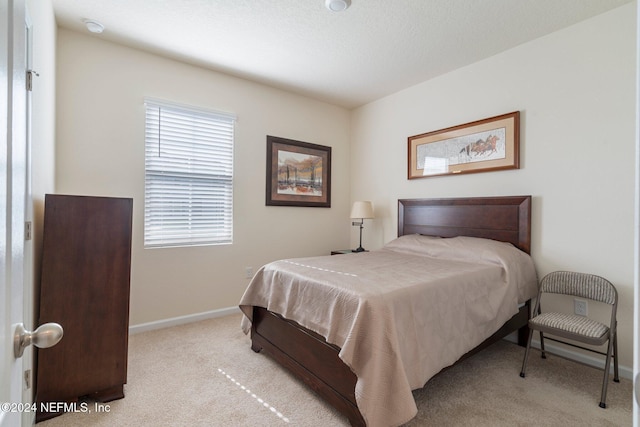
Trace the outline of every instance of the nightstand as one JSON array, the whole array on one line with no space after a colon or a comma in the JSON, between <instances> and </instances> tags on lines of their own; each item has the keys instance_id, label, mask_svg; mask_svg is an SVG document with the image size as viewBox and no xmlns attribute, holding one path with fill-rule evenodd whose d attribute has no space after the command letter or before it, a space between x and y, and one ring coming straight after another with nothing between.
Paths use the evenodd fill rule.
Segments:
<instances>
[{"instance_id":1,"label":"nightstand","mask_svg":"<svg viewBox=\"0 0 640 427\"><path fill-rule=\"evenodd\" d=\"M351 249L344 249L342 250L333 250L331 251L331 255L347 254L352 253L360 253L355 251ZM366 250L363 252L368 252L368 250Z\"/></svg>"}]
</instances>

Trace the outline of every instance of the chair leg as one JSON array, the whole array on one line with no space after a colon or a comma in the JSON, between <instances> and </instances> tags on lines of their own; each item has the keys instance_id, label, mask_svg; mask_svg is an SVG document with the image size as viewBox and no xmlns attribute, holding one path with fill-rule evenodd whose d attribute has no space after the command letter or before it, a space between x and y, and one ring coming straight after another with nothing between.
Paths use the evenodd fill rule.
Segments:
<instances>
[{"instance_id":1,"label":"chair leg","mask_svg":"<svg viewBox=\"0 0 640 427\"><path fill-rule=\"evenodd\" d=\"M520 377L525 378L526 365L528 360L531 344L534 330L530 328L529 327L529 331L525 353L521 370Z\"/></svg>"},{"instance_id":2,"label":"chair leg","mask_svg":"<svg viewBox=\"0 0 640 427\"><path fill-rule=\"evenodd\" d=\"M544 346L544 339L543 332L541 331L539 331L540 338L541 356L542 359L546 359L546 354Z\"/></svg>"},{"instance_id":3,"label":"chair leg","mask_svg":"<svg viewBox=\"0 0 640 427\"><path fill-rule=\"evenodd\" d=\"M615 331L613 339L614 345L613 356L614 366L614 377L613 381L617 383L621 382L620 381L618 371L618 353L617 332L617 327L616 329L616 333Z\"/></svg>"},{"instance_id":4,"label":"chair leg","mask_svg":"<svg viewBox=\"0 0 640 427\"><path fill-rule=\"evenodd\" d=\"M609 337L608 349L605 364L604 371L604 375L602 389L601 397L599 405L602 408L606 408L606 398L608 382L610 367L614 344L615 336L615 332L613 337ZM614 362L614 369L615 367L615 360Z\"/></svg>"}]
</instances>

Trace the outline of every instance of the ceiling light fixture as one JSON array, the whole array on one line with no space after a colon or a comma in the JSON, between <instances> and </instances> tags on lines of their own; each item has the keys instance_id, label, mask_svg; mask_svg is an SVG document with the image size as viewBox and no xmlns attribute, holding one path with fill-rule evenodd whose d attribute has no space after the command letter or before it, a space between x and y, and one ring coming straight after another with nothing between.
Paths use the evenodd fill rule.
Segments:
<instances>
[{"instance_id":1,"label":"ceiling light fixture","mask_svg":"<svg viewBox=\"0 0 640 427\"><path fill-rule=\"evenodd\" d=\"M104 25L94 20L87 19L83 20L83 21L90 32L99 34L103 32L104 30Z\"/></svg>"},{"instance_id":2,"label":"ceiling light fixture","mask_svg":"<svg viewBox=\"0 0 640 427\"><path fill-rule=\"evenodd\" d=\"M340 12L346 10L350 5L351 4L351 0L325 0L325 7L329 10L333 12Z\"/></svg>"}]
</instances>

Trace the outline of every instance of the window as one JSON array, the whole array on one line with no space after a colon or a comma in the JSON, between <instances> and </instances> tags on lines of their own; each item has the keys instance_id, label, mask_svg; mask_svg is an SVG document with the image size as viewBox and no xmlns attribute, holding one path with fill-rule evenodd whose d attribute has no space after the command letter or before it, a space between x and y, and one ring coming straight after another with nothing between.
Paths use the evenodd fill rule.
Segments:
<instances>
[{"instance_id":1,"label":"window","mask_svg":"<svg viewBox=\"0 0 640 427\"><path fill-rule=\"evenodd\" d=\"M235 117L229 114L206 111L149 99L145 99L146 115L145 126L145 193L144 248L157 247L228 244L232 241L233 150Z\"/></svg>"}]
</instances>

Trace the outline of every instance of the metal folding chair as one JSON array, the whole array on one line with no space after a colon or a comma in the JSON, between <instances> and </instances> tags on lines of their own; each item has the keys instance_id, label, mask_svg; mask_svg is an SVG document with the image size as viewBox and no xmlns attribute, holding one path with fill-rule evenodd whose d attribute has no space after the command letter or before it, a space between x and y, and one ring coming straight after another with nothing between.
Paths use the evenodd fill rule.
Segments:
<instances>
[{"instance_id":1,"label":"metal folding chair","mask_svg":"<svg viewBox=\"0 0 640 427\"><path fill-rule=\"evenodd\" d=\"M542 358L546 358L544 347L544 334L548 333L555 336L590 345L598 346L608 342L608 348L606 353L558 340L557 341L606 356L601 396L599 406L606 409L606 397L611 359L614 359L614 381L619 383L618 366L617 339L617 324L616 315L618 299L617 289L607 280L597 275L564 271L558 271L547 274L541 281L539 292L533 315L528 324L530 328L527 345L520 375L524 378L534 330L539 331ZM540 305L541 298L545 293L568 295L609 304L611 308L611 318L609 326L585 316L554 312L542 312Z\"/></svg>"}]
</instances>

